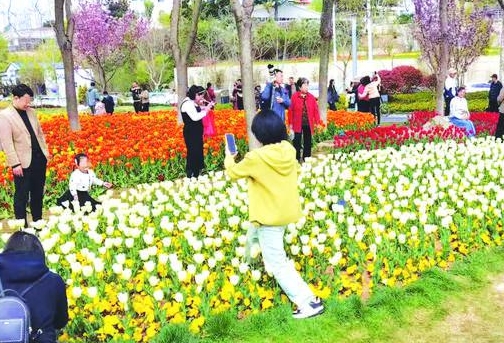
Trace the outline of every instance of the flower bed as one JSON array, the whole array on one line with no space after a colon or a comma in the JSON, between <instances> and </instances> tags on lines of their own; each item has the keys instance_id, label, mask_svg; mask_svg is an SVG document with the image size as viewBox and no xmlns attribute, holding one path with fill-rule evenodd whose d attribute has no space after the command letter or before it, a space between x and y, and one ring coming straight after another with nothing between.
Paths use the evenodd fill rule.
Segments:
<instances>
[{"instance_id":1,"label":"flower bed","mask_svg":"<svg viewBox=\"0 0 504 343\"><path fill-rule=\"evenodd\" d=\"M82 130L78 132L71 132L65 115L41 115L41 122L50 151L53 157L48 166L48 173L45 202L51 203L61 194L66 186L65 182L73 167L73 159L76 153L83 152L88 153L98 175L120 187L127 187L142 183L173 179L185 175L185 147L182 134L182 126L178 125L176 111L159 111L148 114L119 114L111 116L80 116ZM237 138L239 150L243 153L247 148L245 139L247 130L244 111L224 110L215 110L216 136L205 140L205 162L207 170L216 170L222 168L223 155L222 148L222 136L227 132L233 132ZM333 136L336 129L360 128L371 120L368 114L351 113L343 111L329 112L329 123L333 130L329 137ZM1 208L10 209L12 170L6 167L4 154L0 152L0 218L2 218Z\"/></svg>"},{"instance_id":2,"label":"flower bed","mask_svg":"<svg viewBox=\"0 0 504 343\"><path fill-rule=\"evenodd\" d=\"M452 139L459 141L465 138L465 132L464 130L454 126L444 129L440 127L435 127L428 129L424 129L423 125L436 116L436 112L424 112L416 111L410 117L409 122L409 126L391 126L377 127L367 130L350 130L346 131L342 134L334 136L334 144L335 148L347 151L355 151L361 149L377 149L392 146L399 147L406 144L412 144L420 142L428 142ZM478 136L494 135L498 119L498 114L494 113L479 112L471 114L471 119L475 125L476 131Z\"/></svg>"},{"instance_id":3,"label":"flower bed","mask_svg":"<svg viewBox=\"0 0 504 343\"><path fill-rule=\"evenodd\" d=\"M247 212L247 182L229 183L223 172L215 172L194 181L183 179L139 186L122 192L119 199L112 199L109 192L104 197L103 209L89 216L73 215L67 212L49 218L39 234L46 250L49 265L67 280L71 320L62 340L73 342L103 342L107 341L150 342L166 323L188 323L193 332L204 331L207 317L229 310L240 318L287 301L259 261L246 265L243 261ZM299 222L288 226L285 239L289 256L317 294L323 298L357 295L372 292L379 285L391 286L409 284L431 267L447 268L454 260L483 247L501 245L503 240L502 215L504 208L504 192L501 174L504 146L492 139L477 138L459 143L451 140L440 143L424 143L392 149L339 153L303 164L299 180L304 216ZM347 206L337 205L342 198Z\"/></svg>"}]
</instances>

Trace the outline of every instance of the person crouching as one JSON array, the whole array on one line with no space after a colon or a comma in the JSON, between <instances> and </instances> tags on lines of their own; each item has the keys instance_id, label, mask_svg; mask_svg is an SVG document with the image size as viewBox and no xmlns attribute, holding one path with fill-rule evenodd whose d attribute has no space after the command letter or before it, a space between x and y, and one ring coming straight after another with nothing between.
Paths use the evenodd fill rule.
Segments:
<instances>
[{"instance_id":1,"label":"person crouching","mask_svg":"<svg viewBox=\"0 0 504 343\"><path fill-rule=\"evenodd\" d=\"M92 198L89 193L93 185L103 186L110 189L113 185L109 182L105 182L98 178L94 172L88 167L90 166L88 157L86 154L80 153L75 156L75 165L77 169L72 172L69 183L69 189L58 199L57 204L60 206L74 210L72 202L78 200L80 207L84 207L88 201L91 205L92 211L96 211L96 205L101 204L101 203Z\"/></svg>"}]
</instances>

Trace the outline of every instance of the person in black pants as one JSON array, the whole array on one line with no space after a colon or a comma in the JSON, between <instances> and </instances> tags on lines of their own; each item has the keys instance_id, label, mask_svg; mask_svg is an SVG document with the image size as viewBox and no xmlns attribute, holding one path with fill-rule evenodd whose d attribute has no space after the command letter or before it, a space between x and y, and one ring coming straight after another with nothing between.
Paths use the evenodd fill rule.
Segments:
<instances>
[{"instance_id":1,"label":"person in black pants","mask_svg":"<svg viewBox=\"0 0 504 343\"><path fill-rule=\"evenodd\" d=\"M312 137L315 126L320 123L320 117L317 102L315 98L308 90L309 81L305 78L299 78L297 85L300 90L292 95L291 101L288 113L289 130L294 133L293 144L296 150L296 158L301 164L306 157L311 157ZM301 147L301 140L303 140L303 144Z\"/></svg>"},{"instance_id":2,"label":"person in black pants","mask_svg":"<svg viewBox=\"0 0 504 343\"><path fill-rule=\"evenodd\" d=\"M135 112L135 113L139 113L141 111L142 107L140 95L142 91L143 90L139 87L137 82L133 82L132 86L130 90L131 94L132 94L133 104Z\"/></svg>"},{"instance_id":3,"label":"person in black pants","mask_svg":"<svg viewBox=\"0 0 504 343\"><path fill-rule=\"evenodd\" d=\"M499 110L499 102L497 99L500 92L503 87L502 84L498 79L498 78L497 74L493 74L491 77L491 81L489 93L488 95L489 99L489 103L488 107L486 111L489 112L498 112Z\"/></svg>"},{"instance_id":4,"label":"person in black pants","mask_svg":"<svg viewBox=\"0 0 504 343\"><path fill-rule=\"evenodd\" d=\"M11 166L14 177L15 190L14 197L14 210L16 219L25 219L25 226L28 226L26 208L29 200L33 222L42 219L42 212L43 196L46 177L46 167L49 154L41 126L33 109L29 107L33 94L31 88L24 84L19 84L12 90L13 100L12 105L0 112L0 142L6 155L8 165Z\"/></svg>"},{"instance_id":5,"label":"person in black pants","mask_svg":"<svg viewBox=\"0 0 504 343\"><path fill-rule=\"evenodd\" d=\"M108 114L113 114L114 110L114 106L115 106L113 97L109 95L107 91L104 91L103 93L103 97L102 102L104 103L106 112Z\"/></svg>"},{"instance_id":6,"label":"person in black pants","mask_svg":"<svg viewBox=\"0 0 504 343\"><path fill-rule=\"evenodd\" d=\"M203 136L203 125L202 120L212 108L214 104L212 101L205 106L200 106L204 99L205 89L200 86L192 85L189 89L186 97L182 102L180 109L184 123L183 134L187 151L186 164L186 174L189 179L193 177L197 178L204 167Z\"/></svg>"},{"instance_id":7,"label":"person in black pants","mask_svg":"<svg viewBox=\"0 0 504 343\"><path fill-rule=\"evenodd\" d=\"M504 131L504 88L501 88L496 100L497 100L499 116L495 136L497 138L503 139Z\"/></svg>"}]
</instances>

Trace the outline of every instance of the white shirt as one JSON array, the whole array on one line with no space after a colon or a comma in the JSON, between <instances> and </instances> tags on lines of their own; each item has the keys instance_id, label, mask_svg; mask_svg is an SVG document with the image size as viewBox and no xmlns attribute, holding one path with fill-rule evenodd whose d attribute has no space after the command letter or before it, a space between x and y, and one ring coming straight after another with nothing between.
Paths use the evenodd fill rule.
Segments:
<instances>
[{"instance_id":1,"label":"white shirt","mask_svg":"<svg viewBox=\"0 0 504 343\"><path fill-rule=\"evenodd\" d=\"M450 112L449 117L454 117L465 120L469 119L468 115L469 115L468 105L466 99L458 96L456 96L451 100L450 105Z\"/></svg>"},{"instance_id":2,"label":"white shirt","mask_svg":"<svg viewBox=\"0 0 504 343\"><path fill-rule=\"evenodd\" d=\"M97 178L95 173L91 170L89 170L85 174L78 169L73 171L70 177L69 185L69 189L72 195L72 196L76 196L78 191L83 191L87 192L91 189L92 185L102 186L105 182L98 178Z\"/></svg>"},{"instance_id":3,"label":"white shirt","mask_svg":"<svg viewBox=\"0 0 504 343\"><path fill-rule=\"evenodd\" d=\"M456 96L456 88L458 87L458 83L456 78L451 78L453 77L448 76L445 81L445 83L444 88L448 91L454 96Z\"/></svg>"},{"instance_id":4,"label":"white shirt","mask_svg":"<svg viewBox=\"0 0 504 343\"><path fill-rule=\"evenodd\" d=\"M199 113L196 109L197 106L195 102L187 97L183 100L183 102L181 108L181 112L183 112L187 113L190 118L194 121L198 121L205 117L207 113L205 110L201 110Z\"/></svg>"}]
</instances>

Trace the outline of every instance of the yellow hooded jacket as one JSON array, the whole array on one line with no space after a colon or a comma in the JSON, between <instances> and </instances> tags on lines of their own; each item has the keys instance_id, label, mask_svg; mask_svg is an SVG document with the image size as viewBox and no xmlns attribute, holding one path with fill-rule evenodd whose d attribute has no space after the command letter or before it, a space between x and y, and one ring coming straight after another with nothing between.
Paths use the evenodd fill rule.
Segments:
<instances>
[{"instance_id":1,"label":"yellow hooded jacket","mask_svg":"<svg viewBox=\"0 0 504 343\"><path fill-rule=\"evenodd\" d=\"M299 169L298 163L295 157L296 151L289 142L284 141L280 143L270 144L248 152L240 163L236 163L231 155L227 155L224 163L227 174L233 179L244 178L249 178L249 220L263 225L274 226L281 226L297 222L302 215L297 182Z\"/></svg>"}]
</instances>

